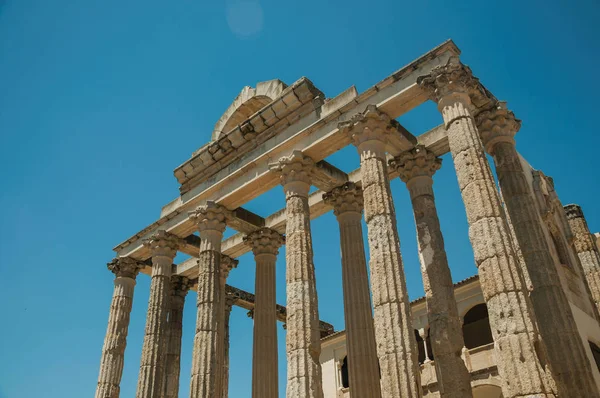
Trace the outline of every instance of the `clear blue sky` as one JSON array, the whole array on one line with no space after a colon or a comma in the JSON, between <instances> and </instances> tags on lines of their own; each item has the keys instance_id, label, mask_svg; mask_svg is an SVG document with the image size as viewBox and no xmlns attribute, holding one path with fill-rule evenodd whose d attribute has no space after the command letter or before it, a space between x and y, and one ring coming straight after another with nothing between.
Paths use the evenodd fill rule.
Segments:
<instances>
[{"instance_id":1,"label":"clear blue sky","mask_svg":"<svg viewBox=\"0 0 600 398\"><path fill-rule=\"evenodd\" d=\"M533 165L553 177L563 202L582 204L592 230L600 230L599 187L596 168L600 141L598 125L600 81L596 76L600 59L599 4L593 0L569 1L401 1L342 2L222 1L88 0L70 1L0 0L0 209L0 309L0 398L76 398L93 396L112 292L112 276L104 264L113 257L112 247L158 218L161 206L175 198L179 189L172 171L209 139L214 124L243 86L276 77L290 84L304 75L331 98L354 83L361 92L446 39L453 38L476 75L523 120L517 146ZM467 237L465 217L450 158L446 156L434 186L454 280L459 280L476 273ZM343 329L338 229L330 213L313 222L315 259L321 318ZM252 321L238 308L232 314L231 398L250 397ZM410 294L413 299L422 294L412 212L405 187L398 179L392 183ZM135 293L121 397L134 397L148 297L149 278L141 276ZM184 319L181 396L188 397L195 294L189 293ZM432 104L399 119L417 135L442 121ZM253 262L247 254L231 274L230 283L253 292ZM265 217L284 205L280 187L246 207ZM359 166L354 148L329 159L347 172ZM280 327L280 396L285 390L284 333ZM285 304L283 252L278 263L278 301Z\"/></svg>"}]
</instances>

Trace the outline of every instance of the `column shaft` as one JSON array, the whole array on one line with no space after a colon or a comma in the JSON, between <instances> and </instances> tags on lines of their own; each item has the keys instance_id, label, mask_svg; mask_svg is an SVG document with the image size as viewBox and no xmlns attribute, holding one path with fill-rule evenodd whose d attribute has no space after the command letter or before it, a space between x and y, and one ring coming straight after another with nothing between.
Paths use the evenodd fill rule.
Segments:
<instances>
[{"instance_id":1,"label":"column shaft","mask_svg":"<svg viewBox=\"0 0 600 398\"><path fill-rule=\"evenodd\" d=\"M219 370L217 377L216 390L216 396L221 397L226 389L225 384L225 341L226 343L225 334L226 298L226 280L231 269L237 266L238 261L225 255L221 255L221 261L220 266L221 270L219 278L220 282L219 299L218 312L220 316L217 334L217 361L216 365Z\"/></svg>"},{"instance_id":2,"label":"column shaft","mask_svg":"<svg viewBox=\"0 0 600 398\"><path fill-rule=\"evenodd\" d=\"M229 355L230 343L230 318L232 307L235 301L232 297L226 295L225 304L225 312L224 321L225 325L224 328L225 332L224 339L224 351L223 374L223 398L228 398L229 374L229 369L230 359Z\"/></svg>"},{"instance_id":3,"label":"column shaft","mask_svg":"<svg viewBox=\"0 0 600 398\"><path fill-rule=\"evenodd\" d=\"M188 291L190 284L188 278L180 276L171 276L172 290L169 317L168 316L169 334L169 339L166 364L166 373L165 398L178 398L179 389L181 353L182 324L183 320L183 312L185 301L185 297Z\"/></svg>"}]
</instances>

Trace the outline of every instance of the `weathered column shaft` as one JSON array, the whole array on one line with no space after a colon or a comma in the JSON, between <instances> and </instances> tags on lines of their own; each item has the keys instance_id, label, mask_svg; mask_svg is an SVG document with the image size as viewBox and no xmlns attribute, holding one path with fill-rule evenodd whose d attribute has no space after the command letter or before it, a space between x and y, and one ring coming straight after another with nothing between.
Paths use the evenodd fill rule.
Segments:
<instances>
[{"instance_id":1,"label":"weathered column shaft","mask_svg":"<svg viewBox=\"0 0 600 398\"><path fill-rule=\"evenodd\" d=\"M135 279L141 266L137 261L127 258L118 258L108 264L108 268L115 274L114 290L109 315L108 325L103 347L98 382L95 398L120 398L120 382L122 377L124 362L124 357L135 284Z\"/></svg>"},{"instance_id":2,"label":"weathered column shaft","mask_svg":"<svg viewBox=\"0 0 600 398\"><path fill-rule=\"evenodd\" d=\"M313 255L308 196L310 185L310 175L314 166L314 161L295 150L291 156L282 158L272 169L281 174L281 179L286 197L286 274L287 296L287 333L286 346L288 367L287 376L287 397L323 398L321 370L319 359L321 350L318 305Z\"/></svg>"},{"instance_id":3,"label":"weathered column shaft","mask_svg":"<svg viewBox=\"0 0 600 398\"><path fill-rule=\"evenodd\" d=\"M193 353L190 392L190 398L217 397L217 387L222 375L222 368L218 368L218 340L224 337L218 334L222 327L224 316L220 302L221 292L220 276L221 272L221 241L226 225L226 219L231 215L225 208L213 202L209 202L190 213L190 218L196 222L201 237L198 265L197 314Z\"/></svg>"},{"instance_id":4,"label":"weathered column shaft","mask_svg":"<svg viewBox=\"0 0 600 398\"><path fill-rule=\"evenodd\" d=\"M223 371L225 368L225 337L226 295L226 281L230 271L237 266L238 262L239 261L225 255L221 255L221 263L219 301L219 313L222 319L219 320L217 335L218 336L217 345L217 369L220 370L217 378L216 395L218 397L222 396L225 389L225 375Z\"/></svg>"},{"instance_id":5,"label":"weathered column shaft","mask_svg":"<svg viewBox=\"0 0 600 398\"><path fill-rule=\"evenodd\" d=\"M573 245L582 265L589 288L596 307L600 310L600 254L593 235L591 234L582 210L580 206L573 204L564 207L567 215L568 222L573 234Z\"/></svg>"},{"instance_id":6,"label":"weathered column shaft","mask_svg":"<svg viewBox=\"0 0 600 398\"><path fill-rule=\"evenodd\" d=\"M381 374L381 389L382 397L399 398L419 397L422 395L418 359L418 351L414 337L411 312L396 225L396 218L387 169L385 144L386 136L399 133L394 129L394 124L387 115L381 113L373 106L368 106L365 112L356 116L350 121L340 125L354 140L360 155L365 217L368 229L368 240L370 251L370 261L371 283L374 311L374 321L376 342Z\"/></svg>"},{"instance_id":7,"label":"weathered column shaft","mask_svg":"<svg viewBox=\"0 0 600 398\"><path fill-rule=\"evenodd\" d=\"M381 398L381 393L378 360L370 297L369 282L364 248L362 228L362 213L363 205L362 190L352 183L347 183L322 196L326 203L333 205L335 214L339 223L340 233L345 322L349 375L349 383L353 396L368 398Z\"/></svg>"},{"instance_id":8,"label":"weathered column shaft","mask_svg":"<svg viewBox=\"0 0 600 398\"><path fill-rule=\"evenodd\" d=\"M479 273L481 286L488 309L491 329L494 337L498 370L503 380L503 394L505 398L530 396L553 396L553 381L541 364L545 363L545 350L536 330L536 321L507 227L502 211L498 194L471 111L472 107L471 95L479 99L483 92L468 68L464 66L453 56L448 64L435 68L429 76L419 79L420 84L436 99L446 127L450 149L453 159L469 225L469 235Z\"/></svg>"},{"instance_id":9,"label":"weathered column shaft","mask_svg":"<svg viewBox=\"0 0 600 398\"><path fill-rule=\"evenodd\" d=\"M416 225L422 277L426 296L426 303L428 316L430 344L434 354L437 377L441 398L457 398L472 397L469 373L461 356L464 345L462 330L454 294L454 289L443 240L434 197L432 175L441 167L441 160L425 148L419 146L412 150L405 152L390 163L399 173L401 179L406 183L410 193ZM426 335L424 338L425 354L428 359Z\"/></svg>"},{"instance_id":10,"label":"weathered column shaft","mask_svg":"<svg viewBox=\"0 0 600 398\"><path fill-rule=\"evenodd\" d=\"M533 289L530 294L532 304L537 316L539 332L546 346L551 369L556 382L559 396L600 396L593 377L591 366L583 346L572 311L561 283L542 225L542 220L535 204L532 190L528 182L521 162L515 146L514 136L521 124L506 107L505 103L499 103L497 106L479 114L477 120L483 142L489 153L493 156L501 190L527 270Z\"/></svg>"},{"instance_id":11,"label":"weathered column shaft","mask_svg":"<svg viewBox=\"0 0 600 398\"><path fill-rule=\"evenodd\" d=\"M224 338L224 345L223 378L223 398L228 398L229 374L230 360L229 356L230 342L230 331L229 327L230 323L230 317L233 304L234 306L235 299L230 296L226 296L225 301L224 329L225 333Z\"/></svg>"},{"instance_id":12,"label":"weathered column shaft","mask_svg":"<svg viewBox=\"0 0 600 398\"><path fill-rule=\"evenodd\" d=\"M186 296L190 286L190 282L188 278L175 275L171 277L171 287L172 291L168 321L169 329L169 340L167 352L166 368L165 398L178 398L179 389L181 353L182 324L183 320L183 312Z\"/></svg>"},{"instance_id":13,"label":"weathered column shaft","mask_svg":"<svg viewBox=\"0 0 600 398\"><path fill-rule=\"evenodd\" d=\"M278 369L277 346L277 335L276 326L277 322L276 305L276 261L279 248L285 239L276 231L264 228L248 235L245 239L246 243L252 247L255 258L256 266L255 291L255 303L253 315L254 323L253 346L252 379L252 398L278 398Z\"/></svg>"},{"instance_id":14,"label":"weathered column shaft","mask_svg":"<svg viewBox=\"0 0 600 398\"><path fill-rule=\"evenodd\" d=\"M171 277L173 260L177 252L177 248L181 243L177 237L164 231L159 231L143 243L152 251L152 275L145 333L142 349L142 356L136 396L138 398L160 398L164 395L165 381L166 356L168 341L168 316L170 304L171 288Z\"/></svg>"}]
</instances>

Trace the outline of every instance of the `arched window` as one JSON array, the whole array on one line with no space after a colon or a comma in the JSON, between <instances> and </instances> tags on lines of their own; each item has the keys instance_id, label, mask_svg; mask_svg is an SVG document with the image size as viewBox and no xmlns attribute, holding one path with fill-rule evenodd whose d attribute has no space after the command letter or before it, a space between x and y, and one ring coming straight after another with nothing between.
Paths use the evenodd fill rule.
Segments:
<instances>
[{"instance_id":1,"label":"arched window","mask_svg":"<svg viewBox=\"0 0 600 398\"><path fill-rule=\"evenodd\" d=\"M430 360L434 360L433 350L432 348L430 336L430 329L427 329L426 341L427 357Z\"/></svg>"},{"instance_id":2,"label":"arched window","mask_svg":"<svg viewBox=\"0 0 600 398\"><path fill-rule=\"evenodd\" d=\"M343 359L342 363L341 372L341 377L342 387L345 388L349 388L349 380L348 365L347 356Z\"/></svg>"},{"instance_id":3,"label":"arched window","mask_svg":"<svg viewBox=\"0 0 600 398\"><path fill-rule=\"evenodd\" d=\"M478 304L469 310L464 316L463 331L463 335L465 343L465 347L469 349L489 344L493 342L493 339L489 322L489 317L487 308L485 304Z\"/></svg>"},{"instance_id":4,"label":"arched window","mask_svg":"<svg viewBox=\"0 0 600 398\"><path fill-rule=\"evenodd\" d=\"M425 355L425 349L423 340L420 335L418 330L414 330L416 340L418 349L418 360L419 364L423 364L425 360L426 356Z\"/></svg>"}]
</instances>

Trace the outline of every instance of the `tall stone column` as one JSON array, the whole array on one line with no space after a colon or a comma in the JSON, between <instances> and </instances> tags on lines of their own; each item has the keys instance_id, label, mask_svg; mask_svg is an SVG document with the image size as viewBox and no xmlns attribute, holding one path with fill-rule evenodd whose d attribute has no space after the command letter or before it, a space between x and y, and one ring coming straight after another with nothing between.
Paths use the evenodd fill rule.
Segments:
<instances>
[{"instance_id":1,"label":"tall stone column","mask_svg":"<svg viewBox=\"0 0 600 398\"><path fill-rule=\"evenodd\" d=\"M284 243L284 237L276 231L268 228L262 228L248 235L244 240L252 248L256 264L254 322L253 345L252 380L252 398L278 398L278 370L277 343L276 284L276 264L279 247Z\"/></svg>"},{"instance_id":2,"label":"tall stone column","mask_svg":"<svg viewBox=\"0 0 600 398\"><path fill-rule=\"evenodd\" d=\"M582 265L591 294L597 308L600 312L600 254L593 235L590 231L581 207L575 204L564 205L569 225L573 234L573 245Z\"/></svg>"},{"instance_id":3,"label":"tall stone column","mask_svg":"<svg viewBox=\"0 0 600 398\"><path fill-rule=\"evenodd\" d=\"M174 274L171 278L171 298L168 322L169 328L169 338L166 363L166 371L165 398L178 398L180 374L181 344L183 313L185 298L189 290L191 283L189 279L185 277Z\"/></svg>"},{"instance_id":4,"label":"tall stone column","mask_svg":"<svg viewBox=\"0 0 600 398\"><path fill-rule=\"evenodd\" d=\"M450 149L453 159L469 225L469 235L479 273L481 286L487 307L496 349L497 366L503 380L503 394L505 398L531 396L554 396L554 382L544 366L546 359L545 349L538 335L535 318L500 203L499 197L472 114L476 105L486 101L485 94L477 79L473 77L469 68L461 64L457 57L451 57L447 64L434 68L430 75L419 78L420 85L437 102L445 123Z\"/></svg>"},{"instance_id":5,"label":"tall stone column","mask_svg":"<svg viewBox=\"0 0 600 398\"><path fill-rule=\"evenodd\" d=\"M217 378L216 397L222 396L225 390L229 391L225 386L225 375L224 371L225 367L225 345L226 341L225 336L225 327L226 307L226 281L230 271L237 266L238 262L239 261L223 254L221 256L221 262L219 304L219 313L222 319L220 319L218 331L217 350L217 369L219 369L219 373Z\"/></svg>"},{"instance_id":6,"label":"tall stone column","mask_svg":"<svg viewBox=\"0 0 600 398\"><path fill-rule=\"evenodd\" d=\"M120 382L122 377L124 362L124 355L131 311L136 277L142 267L140 263L130 258L124 257L115 259L108 264L108 269L115 274L113 297L111 304L106 335L103 346L98 383L95 398L120 398Z\"/></svg>"},{"instance_id":7,"label":"tall stone column","mask_svg":"<svg viewBox=\"0 0 600 398\"><path fill-rule=\"evenodd\" d=\"M290 156L281 158L278 163L271 166L271 170L279 173L286 197L286 274L287 296L287 334L286 345L288 369L287 374L287 397L323 398L321 369L319 358L321 350L318 306L309 212L308 197L311 175L315 166L312 159L303 155L300 151L294 151Z\"/></svg>"},{"instance_id":8,"label":"tall stone column","mask_svg":"<svg viewBox=\"0 0 600 398\"><path fill-rule=\"evenodd\" d=\"M529 294L537 317L539 332L546 345L548 357L559 395L566 396L600 396L594 380L590 363L588 359L569 303L563 288L543 229L541 217L534 201L534 197L515 146L514 136L520 127L520 122L506 107L506 103L500 102L493 107L479 113L476 119L483 144L488 152L493 156L497 174L504 201L514 230L533 289Z\"/></svg>"},{"instance_id":9,"label":"tall stone column","mask_svg":"<svg viewBox=\"0 0 600 398\"><path fill-rule=\"evenodd\" d=\"M441 160L422 146L418 146L412 150L403 153L391 162L391 166L397 170L401 179L406 183L410 194L416 224L421 270L426 298L430 341L435 359L435 364L441 397L448 398L472 397L469 373L461 357L464 343L454 292L454 288L446 254L434 197L432 176L441 166ZM425 346L427 345L426 337L423 337Z\"/></svg>"},{"instance_id":10,"label":"tall stone column","mask_svg":"<svg viewBox=\"0 0 600 398\"><path fill-rule=\"evenodd\" d=\"M225 298L225 311L224 320L225 324L224 327L225 332L224 339L224 351L223 374L223 398L228 398L229 374L229 368L230 358L229 354L230 344L230 330L229 328L231 311L236 299L234 296L228 294Z\"/></svg>"},{"instance_id":11,"label":"tall stone column","mask_svg":"<svg viewBox=\"0 0 600 398\"><path fill-rule=\"evenodd\" d=\"M218 347L223 345L217 342L224 337L218 333L223 329L223 308L220 303L221 293L221 243L227 220L231 217L231 213L225 208L209 200L206 205L200 206L194 211L190 213L190 217L197 225L200 235L200 247L198 263L197 316L193 350L190 394L191 398L217 397L217 386L222 378L222 367L218 368Z\"/></svg>"},{"instance_id":12,"label":"tall stone column","mask_svg":"<svg viewBox=\"0 0 600 398\"><path fill-rule=\"evenodd\" d=\"M150 288L150 294L144 340L142 348L142 355L136 395L137 398L162 398L164 393L166 357L168 342L168 314L170 305L171 287L171 279L173 260L181 243L181 239L161 229L143 243L152 252L152 276Z\"/></svg>"},{"instance_id":13,"label":"tall stone column","mask_svg":"<svg viewBox=\"0 0 600 398\"><path fill-rule=\"evenodd\" d=\"M381 375L381 393L384 398L399 398L420 397L422 393L418 360L418 351L414 337L411 312L400 249L400 243L396 226L396 216L388 176L386 156L386 141L399 133L396 127L396 122L370 104L363 113L355 116L349 121L340 124L339 128L351 136L358 149L360 156L365 217L368 229L368 240L370 251L370 264L371 285L373 301L375 334Z\"/></svg>"},{"instance_id":14,"label":"tall stone column","mask_svg":"<svg viewBox=\"0 0 600 398\"><path fill-rule=\"evenodd\" d=\"M361 221L362 217L363 203L362 190L353 183L349 182L323 195L324 201L333 206L335 215L339 223L342 260L342 274L344 298L344 310L347 341L349 383L353 396L368 398L381 398L379 370L370 296L369 283L364 247Z\"/></svg>"}]
</instances>

